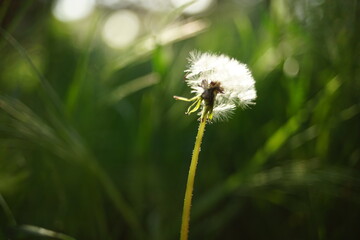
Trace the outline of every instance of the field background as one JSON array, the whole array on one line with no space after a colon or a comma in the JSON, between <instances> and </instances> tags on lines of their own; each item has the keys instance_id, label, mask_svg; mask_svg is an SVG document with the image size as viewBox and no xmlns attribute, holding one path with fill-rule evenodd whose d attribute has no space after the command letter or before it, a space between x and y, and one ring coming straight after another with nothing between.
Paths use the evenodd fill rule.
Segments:
<instances>
[{"instance_id":1,"label":"field background","mask_svg":"<svg viewBox=\"0 0 360 240\"><path fill-rule=\"evenodd\" d=\"M188 54L193 49L226 54L248 65L255 79L258 96L255 106L245 110L238 109L230 120L207 125L197 172L190 229L190 239L239 239L250 240L289 239L293 240L360 239L360 37L360 2L355 0L299 0L295 1L273 0L227 0L214 2L206 11L191 15L183 13L183 7L162 10L132 4L109 7L99 4L87 18L67 23L54 17L53 10L56 2L35 0L13 1L5 0L0 3L0 239L72 239L101 240L130 239L163 240L178 239L186 179L198 123L196 115L186 116L187 103L174 101L173 95L191 97L190 91L183 80ZM124 8L136 14L141 24L139 36L124 48L114 50L101 39L102 28L110 15Z\"/></svg>"}]
</instances>

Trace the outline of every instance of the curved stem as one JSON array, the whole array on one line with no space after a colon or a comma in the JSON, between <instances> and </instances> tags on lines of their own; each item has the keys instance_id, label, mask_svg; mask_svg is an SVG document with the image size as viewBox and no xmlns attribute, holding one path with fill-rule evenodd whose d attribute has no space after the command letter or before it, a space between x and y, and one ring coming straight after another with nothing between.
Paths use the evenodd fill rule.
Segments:
<instances>
[{"instance_id":1,"label":"curved stem","mask_svg":"<svg viewBox=\"0 0 360 240\"><path fill-rule=\"evenodd\" d=\"M181 230L180 235L180 240L187 240L188 238L189 227L190 215L191 206L193 191L194 182L200 149L205 128L206 124L207 114L206 112L201 118L200 123L197 134L195 144L193 151L190 167L188 175L187 183L184 201Z\"/></svg>"}]
</instances>

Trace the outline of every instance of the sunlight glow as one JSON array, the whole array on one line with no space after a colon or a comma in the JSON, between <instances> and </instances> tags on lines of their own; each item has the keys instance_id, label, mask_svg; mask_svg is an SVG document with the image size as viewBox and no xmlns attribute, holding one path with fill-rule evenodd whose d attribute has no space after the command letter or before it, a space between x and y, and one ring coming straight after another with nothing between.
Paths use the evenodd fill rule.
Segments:
<instances>
[{"instance_id":1,"label":"sunlight glow","mask_svg":"<svg viewBox=\"0 0 360 240\"><path fill-rule=\"evenodd\" d=\"M192 15L194 15L205 11L212 5L213 1L214 0L195 0L191 5L184 9L184 13ZM175 7L179 7L189 2L191 2L191 0L171 0L173 4Z\"/></svg>"},{"instance_id":2,"label":"sunlight glow","mask_svg":"<svg viewBox=\"0 0 360 240\"><path fill-rule=\"evenodd\" d=\"M57 0L55 6L53 10L53 15L59 20L65 22L74 21L82 19L86 17L91 14L94 9L96 4L95 0Z\"/></svg>"}]
</instances>

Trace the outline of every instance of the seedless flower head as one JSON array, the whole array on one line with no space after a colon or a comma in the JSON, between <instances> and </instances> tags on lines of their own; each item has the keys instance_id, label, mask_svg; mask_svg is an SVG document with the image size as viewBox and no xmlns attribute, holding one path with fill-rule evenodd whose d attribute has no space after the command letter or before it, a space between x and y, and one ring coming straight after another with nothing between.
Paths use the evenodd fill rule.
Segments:
<instances>
[{"instance_id":1,"label":"seedless flower head","mask_svg":"<svg viewBox=\"0 0 360 240\"><path fill-rule=\"evenodd\" d=\"M195 102L189 108L186 113L189 114L196 111L201 107L202 111L200 113L202 120L218 120L227 119L232 113L237 106L244 108L255 103L256 95L256 91L254 86L255 82L247 66L225 55L217 55L209 53L200 53L195 51L190 53L189 62L189 67L185 70L186 74L186 81L188 85L192 90L191 92L195 94L195 97L189 99L176 96L173 97L178 100L189 101Z\"/></svg>"}]
</instances>

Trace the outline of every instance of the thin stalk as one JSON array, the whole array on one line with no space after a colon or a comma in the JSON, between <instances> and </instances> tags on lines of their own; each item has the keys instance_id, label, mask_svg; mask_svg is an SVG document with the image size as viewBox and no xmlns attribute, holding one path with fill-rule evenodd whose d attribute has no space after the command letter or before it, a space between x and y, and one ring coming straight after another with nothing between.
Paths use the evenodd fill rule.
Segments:
<instances>
[{"instance_id":1,"label":"thin stalk","mask_svg":"<svg viewBox=\"0 0 360 240\"><path fill-rule=\"evenodd\" d=\"M0 36L4 38L8 43L14 47L28 64L32 70L39 80L42 87L46 95L45 96L49 98L58 111L62 108L62 104L58 95L44 76L38 69L24 48L11 34L1 27L0 28Z\"/></svg>"},{"instance_id":2,"label":"thin stalk","mask_svg":"<svg viewBox=\"0 0 360 240\"><path fill-rule=\"evenodd\" d=\"M187 240L188 238L189 227L190 215L191 206L193 191L194 182L200 149L204 132L205 130L207 116L206 112L201 118L196 138L195 145L193 151L191 162L188 175L187 184L185 194L183 210L182 218L182 222L180 236L180 240Z\"/></svg>"},{"instance_id":3,"label":"thin stalk","mask_svg":"<svg viewBox=\"0 0 360 240\"><path fill-rule=\"evenodd\" d=\"M2 195L1 193L0 196L0 207L2 207L8 221L8 225L13 227L17 225L16 221L13 214L12 213L9 206Z\"/></svg>"}]
</instances>

